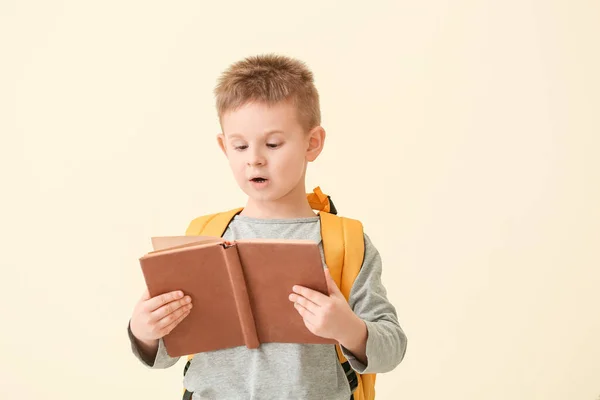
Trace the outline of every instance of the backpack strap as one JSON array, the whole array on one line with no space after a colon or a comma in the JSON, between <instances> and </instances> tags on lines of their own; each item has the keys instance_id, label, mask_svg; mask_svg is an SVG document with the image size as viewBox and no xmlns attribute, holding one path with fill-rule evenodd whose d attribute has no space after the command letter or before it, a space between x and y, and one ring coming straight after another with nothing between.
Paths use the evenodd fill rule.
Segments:
<instances>
[{"instance_id":1,"label":"backpack strap","mask_svg":"<svg viewBox=\"0 0 600 400\"><path fill-rule=\"evenodd\" d=\"M323 243L323 248L326 262L332 277L340 289L347 301L348 301L352 285L362 266L364 255L364 241L363 228L360 221L344 217L340 217L326 212L320 212L321 232Z\"/></svg>"},{"instance_id":2,"label":"backpack strap","mask_svg":"<svg viewBox=\"0 0 600 400\"><path fill-rule=\"evenodd\" d=\"M325 261L332 277L347 301L348 301L353 284L361 269L364 259L364 234L363 227L360 221L344 217L340 217L326 212L320 212L321 231ZM374 399L375 374L367 374L363 375L357 374L351 369L341 350L340 345L336 345L337 355L350 381L353 382L355 375L357 383L353 396L353 400L370 400Z\"/></svg>"},{"instance_id":3,"label":"backpack strap","mask_svg":"<svg viewBox=\"0 0 600 400\"><path fill-rule=\"evenodd\" d=\"M200 235L221 237L234 216L244 209L241 207L227 211L201 216L191 221L186 231L186 236L195 236Z\"/></svg>"}]
</instances>

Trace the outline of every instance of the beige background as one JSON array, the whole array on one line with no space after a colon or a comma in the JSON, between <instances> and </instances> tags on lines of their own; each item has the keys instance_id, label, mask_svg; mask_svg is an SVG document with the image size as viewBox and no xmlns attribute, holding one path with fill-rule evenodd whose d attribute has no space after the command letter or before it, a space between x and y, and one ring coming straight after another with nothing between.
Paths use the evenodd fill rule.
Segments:
<instances>
[{"instance_id":1,"label":"beige background","mask_svg":"<svg viewBox=\"0 0 600 400\"><path fill-rule=\"evenodd\" d=\"M150 248L151 235L183 234L191 217L244 204L243 199L216 144L217 122L211 93L218 75L228 64L253 53L276 52L304 59L314 71L322 98L323 124L328 133L325 151L309 171L308 187L319 185L333 196L341 213L363 220L385 263L384 280L410 341L405 360L394 372L378 377L378 399L572 399L593 400L600 396L600 211L600 93L600 3L596 1L490 1L366 2L329 1L224 3L191 1L0 1L1 263L0 399L180 398L183 362L163 372L147 370L132 357L126 335L127 319L144 286L137 259Z\"/></svg>"}]
</instances>

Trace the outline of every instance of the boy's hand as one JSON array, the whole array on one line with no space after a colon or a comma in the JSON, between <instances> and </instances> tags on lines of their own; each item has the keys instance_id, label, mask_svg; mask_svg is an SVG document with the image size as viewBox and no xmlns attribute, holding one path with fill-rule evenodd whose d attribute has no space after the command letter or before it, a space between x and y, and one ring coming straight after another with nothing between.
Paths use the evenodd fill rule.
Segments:
<instances>
[{"instance_id":1,"label":"boy's hand","mask_svg":"<svg viewBox=\"0 0 600 400\"><path fill-rule=\"evenodd\" d=\"M329 296L302 286L294 286L293 290L295 293L290 294L289 300L293 302L296 309L303 318L306 327L314 334L321 337L335 340L343 345L353 341L356 332L360 331L360 327L364 326L364 322L353 312L345 298L333 280L327 268L325 272L329 292Z\"/></svg>"},{"instance_id":2,"label":"boy's hand","mask_svg":"<svg viewBox=\"0 0 600 400\"><path fill-rule=\"evenodd\" d=\"M151 298L147 289L136 305L134 309L130 324L131 330L134 336L141 342L147 345L154 343L169 333L189 314L192 307L191 299L188 295L184 297L182 291L176 291L162 294Z\"/></svg>"}]
</instances>

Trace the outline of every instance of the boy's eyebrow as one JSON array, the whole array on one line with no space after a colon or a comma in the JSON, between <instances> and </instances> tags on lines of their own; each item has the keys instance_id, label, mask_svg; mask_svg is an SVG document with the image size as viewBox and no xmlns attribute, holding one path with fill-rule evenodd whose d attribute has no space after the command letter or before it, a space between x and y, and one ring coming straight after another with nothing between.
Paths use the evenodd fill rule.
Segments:
<instances>
[{"instance_id":1,"label":"boy's eyebrow","mask_svg":"<svg viewBox=\"0 0 600 400\"><path fill-rule=\"evenodd\" d=\"M279 133L280 134L284 134L286 133L280 130L276 129L275 130L271 130L264 133L264 136L268 136L270 135ZM242 134L238 133L234 133L230 134L227 134L227 135L229 139L233 139L237 138L244 139L244 137Z\"/></svg>"},{"instance_id":2,"label":"boy's eyebrow","mask_svg":"<svg viewBox=\"0 0 600 400\"><path fill-rule=\"evenodd\" d=\"M278 129L274 130L268 131L264 134L267 135L265 136L278 133L283 134L284 134L284 132L280 130L276 130Z\"/></svg>"}]
</instances>

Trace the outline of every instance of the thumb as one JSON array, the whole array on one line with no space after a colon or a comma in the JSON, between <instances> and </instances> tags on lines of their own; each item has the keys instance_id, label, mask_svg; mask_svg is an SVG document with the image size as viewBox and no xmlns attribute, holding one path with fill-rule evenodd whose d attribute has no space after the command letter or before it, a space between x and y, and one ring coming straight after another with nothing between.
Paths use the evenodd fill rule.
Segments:
<instances>
[{"instance_id":1,"label":"thumb","mask_svg":"<svg viewBox=\"0 0 600 400\"><path fill-rule=\"evenodd\" d=\"M325 268L325 274L328 288L330 296L331 295L341 295L341 292L337 285L333 279L329 270L329 268Z\"/></svg>"},{"instance_id":2,"label":"thumb","mask_svg":"<svg viewBox=\"0 0 600 400\"><path fill-rule=\"evenodd\" d=\"M150 299L151 297L148 288L146 287L144 292L140 299L140 301L145 301Z\"/></svg>"}]
</instances>

